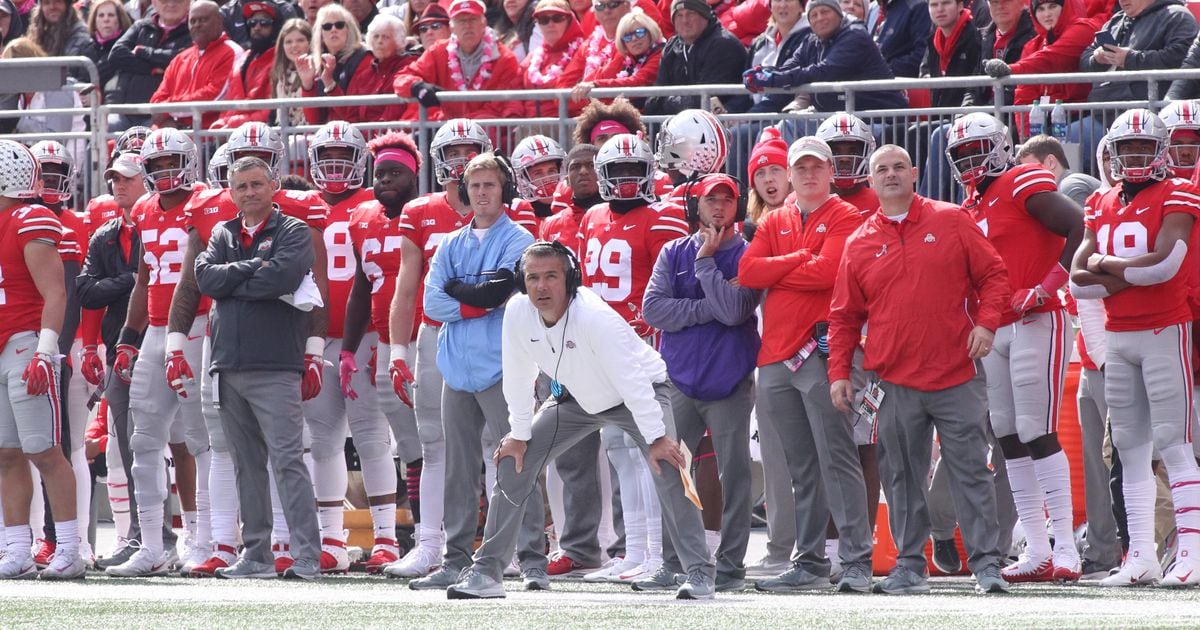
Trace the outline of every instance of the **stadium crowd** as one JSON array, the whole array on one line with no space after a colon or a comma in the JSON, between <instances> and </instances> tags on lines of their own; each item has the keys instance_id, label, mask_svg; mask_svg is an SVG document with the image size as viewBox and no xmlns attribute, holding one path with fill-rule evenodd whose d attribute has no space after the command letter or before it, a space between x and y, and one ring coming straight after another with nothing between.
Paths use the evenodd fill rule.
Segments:
<instances>
[{"instance_id":1,"label":"stadium crowd","mask_svg":"<svg viewBox=\"0 0 1200 630\"><path fill-rule=\"evenodd\" d=\"M1089 158L1074 168L1060 141L981 113L900 129L874 128L832 95L797 97L762 90L852 79L1183 67L1200 63L1196 18L1174 0L986 2L825 0L525 2L287 4L273 0L29 3L0 2L6 57L86 54L108 74L100 98L117 103L296 97L291 110L208 112L199 124L231 133L210 157L188 134L190 113L122 117L104 177L109 193L77 200L84 153L56 141L0 145L0 490L0 579L76 579L97 568L114 577L316 578L357 568L457 598L504 597L503 576L520 576L525 590L546 590L557 575L698 599L745 588L752 572L759 591L929 592L929 572L973 574L979 593L1007 592L1013 583L1097 580L1101 586L1200 585L1200 476L1194 442L1192 319L1200 307L1195 220L1200 213L1200 88L1186 80L1162 86L1172 100L1157 114L1144 109L1080 116L1067 135ZM473 118L554 116L551 102L440 103L439 91L571 87L575 132L572 147L531 131L506 148ZM1136 84L1050 85L1012 89L860 94L859 110L903 108L924 97L939 105L1145 99ZM304 108L303 97L392 93L416 99L440 123L425 155L407 132L365 137L353 123L415 119L415 105ZM1082 362L1078 398L1087 521L1077 533L1070 463L1057 429L1072 345ZM744 83L750 94L702 104L696 95L591 100L594 87ZM120 540L98 560L88 533L95 475L105 475ZM808 108L829 114L818 123L729 128L701 105L730 113ZM351 462L359 472L374 544L352 557L345 520ZM751 433L763 468L768 555L746 559L753 510ZM875 528L887 526L898 554L884 579L872 578ZM279 133L277 116L321 126L301 143ZM754 138L748 156L730 156L732 133ZM50 107L51 95L20 94L20 108ZM397 529L398 505L413 515L411 541ZM421 171L431 172L440 191L419 195ZM670 115L651 137L642 115ZM308 172L290 176L299 144ZM170 494L177 494L182 525L173 527Z\"/></svg>"}]
</instances>

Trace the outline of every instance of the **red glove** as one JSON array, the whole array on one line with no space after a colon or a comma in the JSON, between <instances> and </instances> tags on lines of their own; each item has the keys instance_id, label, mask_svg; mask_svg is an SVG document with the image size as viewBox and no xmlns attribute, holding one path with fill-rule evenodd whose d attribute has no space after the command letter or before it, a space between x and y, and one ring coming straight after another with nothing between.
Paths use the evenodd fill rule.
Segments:
<instances>
[{"instance_id":1,"label":"red glove","mask_svg":"<svg viewBox=\"0 0 1200 630\"><path fill-rule=\"evenodd\" d=\"M306 401L316 397L320 392L322 387L324 358L320 355L312 354L306 354L305 359L305 365L301 387L302 399Z\"/></svg>"},{"instance_id":2,"label":"red glove","mask_svg":"<svg viewBox=\"0 0 1200 630\"><path fill-rule=\"evenodd\" d=\"M368 363L368 374L370 383L374 388L377 383L376 375L377 367L377 354L378 346L374 346L372 350L371 356Z\"/></svg>"},{"instance_id":3,"label":"red glove","mask_svg":"<svg viewBox=\"0 0 1200 630\"><path fill-rule=\"evenodd\" d=\"M117 352L113 368L116 374L123 382L127 384L131 382L133 366L139 353L138 348L129 344L120 344L116 348Z\"/></svg>"},{"instance_id":4,"label":"red glove","mask_svg":"<svg viewBox=\"0 0 1200 630\"><path fill-rule=\"evenodd\" d=\"M185 386L194 383L194 374L182 351L177 349L167 354L165 367L166 379L170 388L183 398L187 398Z\"/></svg>"},{"instance_id":5,"label":"red glove","mask_svg":"<svg viewBox=\"0 0 1200 630\"><path fill-rule=\"evenodd\" d=\"M357 394L353 388L351 381L353 374L358 372L358 368L354 353L347 350L342 350L339 354L339 365L340 387L343 397L349 400L357 400Z\"/></svg>"},{"instance_id":6,"label":"red glove","mask_svg":"<svg viewBox=\"0 0 1200 630\"><path fill-rule=\"evenodd\" d=\"M1014 293L1010 305L1013 311L1018 314L1023 315L1030 310L1035 309L1043 305L1048 296L1044 289L1040 286L1031 288L1019 290Z\"/></svg>"},{"instance_id":7,"label":"red glove","mask_svg":"<svg viewBox=\"0 0 1200 630\"><path fill-rule=\"evenodd\" d=\"M47 394L52 380L56 378L54 370L53 358L49 354L35 352L23 373L22 379L26 386L27 393L32 396L38 396Z\"/></svg>"},{"instance_id":8,"label":"red glove","mask_svg":"<svg viewBox=\"0 0 1200 630\"><path fill-rule=\"evenodd\" d=\"M97 351L97 346L94 345L84 346L80 361L80 371L86 382L93 386L99 386L102 382L104 378L105 366Z\"/></svg>"},{"instance_id":9,"label":"red glove","mask_svg":"<svg viewBox=\"0 0 1200 630\"><path fill-rule=\"evenodd\" d=\"M404 360L398 359L391 362L390 373L393 387L397 395L404 404L412 409L413 405L410 394L410 389L413 383L414 378L409 368Z\"/></svg>"}]
</instances>

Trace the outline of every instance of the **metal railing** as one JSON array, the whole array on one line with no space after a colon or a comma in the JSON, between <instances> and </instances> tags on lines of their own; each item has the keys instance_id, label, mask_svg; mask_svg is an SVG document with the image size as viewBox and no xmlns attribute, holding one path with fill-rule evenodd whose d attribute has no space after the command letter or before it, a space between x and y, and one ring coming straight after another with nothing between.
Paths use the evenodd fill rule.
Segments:
<instances>
[{"instance_id":1,"label":"metal railing","mask_svg":"<svg viewBox=\"0 0 1200 630\"><path fill-rule=\"evenodd\" d=\"M934 90L956 88L989 88L998 93L1006 86L1029 84L1146 83L1145 100L1099 103L1064 103L1064 108L1077 117L1104 111L1116 111L1136 107L1157 108L1162 105L1160 84L1179 79L1200 79L1199 69L1029 75L1016 75L997 80L986 76L815 83L793 90L771 90L767 93L810 94L838 94L844 110L856 114L894 140L918 122L929 122L930 128L972 111L986 111L1006 121L1029 107L997 104L968 108L933 108L859 111L857 94L883 90ZM107 132L110 116L150 116L160 113L191 114L191 136L203 150L201 167L219 140L232 130L203 129L202 115L207 112L274 110L279 128L292 145L292 158L288 166L292 172L307 173L306 139L319 125L289 126L287 110L298 107L381 106L411 103L414 99L383 95L146 104L101 104L96 97L83 109L44 110L38 114L58 113L85 116L91 127L87 133L41 134L35 139L87 139L91 161L85 196L102 189L102 175L108 159L106 140L119 134ZM556 101L558 117L477 120L491 133L500 146L510 151L519 139L534 132L556 137L565 148L570 145L575 122L568 114L570 89L459 92L443 91L437 95L443 103L467 103L505 101ZM738 156L747 157L757 134L747 131L786 121L814 125L831 112L801 111L771 114L720 114L720 118L731 128L731 163L738 166ZM588 98L608 99L623 95L632 99L656 96L699 96L700 107L710 109L710 97L744 95L748 93L741 85L701 85L691 86L593 89ZM413 132L422 154L429 155L429 142L440 121L428 121L428 108L419 105L419 120L362 122L354 124L369 137L393 129ZM84 66L95 85L99 78L94 64L85 57L0 61L0 74L7 63L29 68ZM642 117L652 134L668 116L646 116ZM421 192L432 190L429 167L420 176ZM0 118L29 115L29 111L0 110ZM30 141L26 136L10 135L5 137ZM924 156L916 154L913 162L922 163Z\"/></svg>"}]
</instances>

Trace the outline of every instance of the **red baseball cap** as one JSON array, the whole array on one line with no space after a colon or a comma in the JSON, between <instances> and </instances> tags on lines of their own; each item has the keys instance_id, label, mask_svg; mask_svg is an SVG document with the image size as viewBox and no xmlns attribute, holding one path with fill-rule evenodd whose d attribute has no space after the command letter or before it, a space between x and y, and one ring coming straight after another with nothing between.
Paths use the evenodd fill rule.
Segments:
<instances>
[{"instance_id":1,"label":"red baseball cap","mask_svg":"<svg viewBox=\"0 0 1200 630\"><path fill-rule=\"evenodd\" d=\"M466 14L484 17L486 8L484 4L478 0L454 0L450 5L448 12L451 19L459 15Z\"/></svg>"},{"instance_id":2,"label":"red baseball cap","mask_svg":"<svg viewBox=\"0 0 1200 630\"><path fill-rule=\"evenodd\" d=\"M278 14L276 9L270 2L249 2L243 6L242 12L244 18L249 18L255 14L255 13L262 12L268 13L272 18L277 18Z\"/></svg>"},{"instance_id":3,"label":"red baseball cap","mask_svg":"<svg viewBox=\"0 0 1200 630\"><path fill-rule=\"evenodd\" d=\"M700 179L693 187L691 194L695 197L701 197L708 194L720 186L727 186L731 190L734 200L738 199L740 195L739 188L735 180L728 175L719 173L705 176Z\"/></svg>"}]
</instances>

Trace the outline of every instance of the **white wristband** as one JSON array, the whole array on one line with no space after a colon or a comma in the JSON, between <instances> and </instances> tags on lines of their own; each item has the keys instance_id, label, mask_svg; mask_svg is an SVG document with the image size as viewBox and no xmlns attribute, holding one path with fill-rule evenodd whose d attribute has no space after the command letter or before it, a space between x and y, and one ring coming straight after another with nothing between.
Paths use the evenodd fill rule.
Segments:
<instances>
[{"instance_id":1,"label":"white wristband","mask_svg":"<svg viewBox=\"0 0 1200 630\"><path fill-rule=\"evenodd\" d=\"M176 351L182 351L187 339L186 333L178 332L168 332L165 343L165 353L168 355Z\"/></svg>"},{"instance_id":2,"label":"white wristband","mask_svg":"<svg viewBox=\"0 0 1200 630\"><path fill-rule=\"evenodd\" d=\"M403 344L390 344L390 357L393 362L397 360L407 361L408 349L407 345Z\"/></svg>"},{"instance_id":3,"label":"white wristband","mask_svg":"<svg viewBox=\"0 0 1200 630\"><path fill-rule=\"evenodd\" d=\"M306 339L305 348L305 354L310 355L323 356L325 345L325 338L313 336Z\"/></svg>"},{"instance_id":4,"label":"white wristband","mask_svg":"<svg viewBox=\"0 0 1200 630\"><path fill-rule=\"evenodd\" d=\"M38 342L36 350L37 353L53 356L59 354L59 333L49 328L42 328L38 335Z\"/></svg>"}]
</instances>

